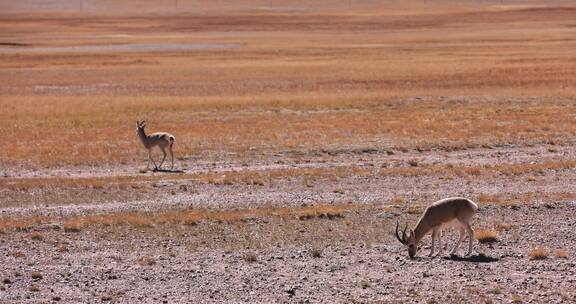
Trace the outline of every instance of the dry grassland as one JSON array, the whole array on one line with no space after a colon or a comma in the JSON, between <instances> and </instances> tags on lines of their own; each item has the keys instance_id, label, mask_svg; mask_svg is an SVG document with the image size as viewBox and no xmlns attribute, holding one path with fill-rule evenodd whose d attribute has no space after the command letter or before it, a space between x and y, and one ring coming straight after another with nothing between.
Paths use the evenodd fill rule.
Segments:
<instances>
[{"instance_id":1,"label":"dry grassland","mask_svg":"<svg viewBox=\"0 0 576 304\"><path fill-rule=\"evenodd\" d=\"M69 14L55 16L7 15L0 20L0 43L50 48L46 51L0 52L0 107L2 111L0 129L18 139L5 146L0 161L4 166L47 167L135 163L144 157L132 126L137 119L148 118L150 130L171 130L177 137L176 150L180 158L195 156L213 157L228 152L252 153L361 147L432 148L451 149L504 144L567 143L576 132L573 121L576 72L574 8L524 8L488 6L452 7L438 4L431 10L412 7L397 10L377 9L326 14L256 13L234 13L223 20L220 15L186 16L92 16L74 17ZM116 52L97 51L100 45L187 44L193 43L235 44L239 47L210 50L180 50ZM91 45L96 50L64 52L58 49L70 45Z\"/></svg>"},{"instance_id":2,"label":"dry grassland","mask_svg":"<svg viewBox=\"0 0 576 304\"><path fill-rule=\"evenodd\" d=\"M4 135L0 160L0 233L6 269L0 291L4 300L65 301L135 301L144 297L181 303L183 291L199 302L365 302L370 300L466 302L574 300L572 275L574 240L569 232L575 197L576 149L572 148L576 131L576 8L571 1L377 1L263 1L156 1L157 11L147 11L143 1L129 14L130 0L95 1L44 3L26 13L14 13L32 2L0 2L0 129ZM471 258L409 260L391 232L396 222L412 226L430 202L447 196L467 196L481 206L473 224L478 242ZM135 133L135 121L148 118L149 132L168 131L174 134L177 172L144 172L145 152ZM447 233L448 244L456 237Z\"/></svg>"},{"instance_id":3,"label":"dry grassland","mask_svg":"<svg viewBox=\"0 0 576 304\"><path fill-rule=\"evenodd\" d=\"M518 179L536 176L545 176L553 173L568 172L576 168L576 161L568 159L549 159L536 163L510 163L487 165L419 164L415 167L409 163L397 162L384 163L379 166L372 165L347 165L327 167L306 167L292 168L231 170L200 173L184 173L170 176L158 175L113 176L99 177L54 177L8 178L0 179L0 199L5 207L14 206L41 206L45 205L88 204L123 201L135 201L143 199L162 199L177 192L193 191L193 187L201 185L226 186L239 185L261 187L279 186L288 182L300 182L311 187L313 183L328 184L351 179L364 178L376 179L390 177L416 178L421 177L436 178L449 181L454 179L479 181L492 181ZM474 193L479 204L495 204L512 207L519 202L545 202L557 200L567 200L576 197L569 192L534 192L499 194ZM396 205L405 203L405 197L392 199L391 204ZM159 182L168 187L159 188ZM335 193L344 191L336 189Z\"/></svg>"},{"instance_id":4,"label":"dry grassland","mask_svg":"<svg viewBox=\"0 0 576 304\"><path fill-rule=\"evenodd\" d=\"M287 208L267 207L232 211L188 210L146 213L116 213L100 215L67 217L63 218L47 217L20 218L16 219L4 218L0 221L0 234L11 234L18 231L34 231L35 239L41 239L43 234L55 229L66 235L66 238L74 238L73 234L90 235L96 231L111 231L110 238L122 238L125 233L142 233L151 237L159 237L167 235L179 239L191 234L197 239L188 249L194 251L200 249L220 249L237 251L244 249L261 249L277 247L306 246L327 246L331 244L354 244L358 242L369 244L381 241L389 236L384 228L385 224L372 218L375 207L355 204L333 205L318 204L320 205L295 208ZM373 225L367 225L368 220Z\"/></svg>"}]
</instances>

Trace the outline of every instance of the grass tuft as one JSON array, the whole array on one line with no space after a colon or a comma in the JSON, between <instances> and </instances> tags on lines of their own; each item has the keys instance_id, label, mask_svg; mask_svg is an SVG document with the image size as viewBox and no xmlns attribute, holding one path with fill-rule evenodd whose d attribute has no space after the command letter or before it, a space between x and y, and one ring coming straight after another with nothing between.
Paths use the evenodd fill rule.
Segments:
<instances>
[{"instance_id":1,"label":"grass tuft","mask_svg":"<svg viewBox=\"0 0 576 304\"><path fill-rule=\"evenodd\" d=\"M32 271L31 276L34 281L38 281L42 279L43 277L43 275L39 272L33 272Z\"/></svg>"},{"instance_id":2,"label":"grass tuft","mask_svg":"<svg viewBox=\"0 0 576 304\"><path fill-rule=\"evenodd\" d=\"M497 232L493 230L483 229L479 229L475 231L475 238L481 243L493 243L498 241L498 236Z\"/></svg>"},{"instance_id":3,"label":"grass tuft","mask_svg":"<svg viewBox=\"0 0 576 304\"><path fill-rule=\"evenodd\" d=\"M365 280L361 280L359 283L359 285L362 289L366 289L370 287L371 287L371 286L369 282Z\"/></svg>"},{"instance_id":4,"label":"grass tuft","mask_svg":"<svg viewBox=\"0 0 576 304\"><path fill-rule=\"evenodd\" d=\"M39 241L43 240L44 238L42 234L38 232L33 232L29 234L28 237L29 238L32 240Z\"/></svg>"},{"instance_id":5,"label":"grass tuft","mask_svg":"<svg viewBox=\"0 0 576 304\"><path fill-rule=\"evenodd\" d=\"M404 196L400 195L392 198L391 203L391 204L396 205L401 205L406 203L407 201L406 197Z\"/></svg>"},{"instance_id":6,"label":"grass tuft","mask_svg":"<svg viewBox=\"0 0 576 304\"><path fill-rule=\"evenodd\" d=\"M156 264L156 261L154 257L150 256L145 256L137 260L137 264L141 266L152 266Z\"/></svg>"},{"instance_id":7,"label":"grass tuft","mask_svg":"<svg viewBox=\"0 0 576 304\"><path fill-rule=\"evenodd\" d=\"M514 303L521 303L523 302L521 297L519 295L515 294L514 293L511 297L511 302Z\"/></svg>"},{"instance_id":8,"label":"grass tuft","mask_svg":"<svg viewBox=\"0 0 576 304\"><path fill-rule=\"evenodd\" d=\"M256 253L252 252L246 252L248 253L244 253L242 257L243 260L249 263L252 263L257 262L258 259Z\"/></svg>"},{"instance_id":9,"label":"grass tuft","mask_svg":"<svg viewBox=\"0 0 576 304\"><path fill-rule=\"evenodd\" d=\"M65 232L79 232L82 230L83 226L81 222L77 220L72 220L65 223L64 223L63 227Z\"/></svg>"},{"instance_id":10,"label":"grass tuft","mask_svg":"<svg viewBox=\"0 0 576 304\"><path fill-rule=\"evenodd\" d=\"M310 250L310 252L312 257L316 258L320 258L322 255L322 249L318 248L319 247L315 247Z\"/></svg>"},{"instance_id":11,"label":"grass tuft","mask_svg":"<svg viewBox=\"0 0 576 304\"><path fill-rule=\"evenodd\" d=\"M554 251L554 255L558 258L567 259L568 257L568 252L564 250L560 249L558 249Z\"/></svg>"},{"instance_id":12,"label":"grass tuft","mask_svg":"<svg viewBox=\"0 0 576 304\"><path fill-rule=\"evenodd\" d=\"M529 251L528 256L530 260L543 260L548 258L548 254L549 254L547 249L539 246L534 248Z\"/></svg>"}]
</instances>

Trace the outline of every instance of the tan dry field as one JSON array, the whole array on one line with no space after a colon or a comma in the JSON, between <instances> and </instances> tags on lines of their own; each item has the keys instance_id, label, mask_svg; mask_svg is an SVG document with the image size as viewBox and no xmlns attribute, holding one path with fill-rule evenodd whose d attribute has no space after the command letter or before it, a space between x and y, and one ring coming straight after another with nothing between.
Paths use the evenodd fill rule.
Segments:
<instances>
[{"instance_id":1,"label":"tan dry field","mask_svg":"<svg viewBox=\"0 0 576 304\"><path fill-rule=\"evenodd\" d=\"M569 1L283 1L99 1L0 1L0 129L4 134L0 160L0 303L86 302L143 303L279 302L376 303L567 303L576 301L574 214L576 210L576 123L576 6ZM473 224L477 231L473 257L428 258L429 237L424 240L418 259L412 261L391 233L397 220L414 224L428 203L449 196L468 196L481 207ZM168 131L175 135L176 172L145 171L146 153L135 133L135 121L147 118L149 132ZM445 234L450 246L454 240L452 233Z\"/></svg>"}]
</instances>

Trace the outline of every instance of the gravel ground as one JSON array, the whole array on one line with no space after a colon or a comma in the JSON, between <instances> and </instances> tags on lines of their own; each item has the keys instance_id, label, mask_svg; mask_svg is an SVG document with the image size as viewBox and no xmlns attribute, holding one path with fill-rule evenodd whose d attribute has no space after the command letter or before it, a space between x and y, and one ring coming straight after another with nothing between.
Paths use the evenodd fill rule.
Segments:
<instances>
[{"instance_id":1,"label":"gravel ground","mask_svg":"<svg viewBox=\"0 0 576 304\"><path fill-rule=\"evenodd\" d=\"M188 181L166 182L159 188L162 194L185 183L190 189L144 201L111 202L92 204L11 207L1 209L2 217L41 215L61 217L122 211L186 209L190 207L228 209L260 207L271 203L278 206L300 206L304 204L352 202L372 207L366 211L347 213L340 220L316 219L311 222L299 221L293 238L308 238L316 233L323 238L316 244L295 241L255 246L222 232L226 229L246 230L250 225L273 234L278 221L263 218L240 224L202 222L190 227L164 225L149 228L93 226L76 233L64 232L60 223L39 226L23 231L7 231L0 235L2 266L0 272L0 303L43 303L47 302L80 303L112 302L171 303L248 303L252 302L323 303L377 302L388 303L570 303L576 301L576 269L573 255L576 245L574 213L576 205L573 201L536 201L509 208L495 204L483 205L474 220L473 228L491 228L496 223L505 224L506 228L498 230L498 242L487 244L476 243L472 257L427 257L430 237L425 237L417 259L410 260L405 249L391 235L396 220L416 223L418 212L400 214L414 201L431 203L435 198L482 193L519 195L523 193L574 192L574 169L546 171L535 181L527 181L525 176L501 176L494 178L472 178L440 179L436 176L355 176L332 180L316 180L311 187L296 179L259 186L239 184L217 185ZM303 167L332 167L349 163L362 163L376 166L417 159L419 164L446 163L473 165L505 163L538 162L545 158L572 158L576 153L572 147L562 147L552 150L544 146L525 148L482 149L452 152L364 153L348 153L331 156L311 156L304 161L286 158L280 166L277 158L273 157L243 165L232 160L228 165L188 164L187 173L203 170L216 171L257 169L264 170L272 166ZM377 240L369 242L362 238L339 241L317 231L314 227L337 225L350 220L357 231L369 233L376 225L380 230ZM407 203L399 212L375 214L391 204L390 200L399 195L407 196ZM84 176L103 174L109 169L74 168L69 171ZM547 250L547 259L531 260L528 253L538 246ZM453 245L455 233L447 232L443 242ZM129 174L130 168L120 168L117 174ZM37 171L37 176L50 175L50 171ZM225 244L236 244L233 250ZM213 237L205 231L215 231Z\"/></svg>"}]
</instances>

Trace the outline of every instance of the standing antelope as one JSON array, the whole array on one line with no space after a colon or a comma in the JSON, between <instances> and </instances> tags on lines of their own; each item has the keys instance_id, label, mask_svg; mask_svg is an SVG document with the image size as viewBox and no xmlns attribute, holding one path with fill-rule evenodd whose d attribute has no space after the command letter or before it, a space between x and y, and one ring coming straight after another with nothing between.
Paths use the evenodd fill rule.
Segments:
<instances>
[{"instance_id":1,"label":"standing antelope","mask_svg":"<svg viewBox=\"0 0 576 304\"><path fill-rule=\"evenodd\" d=\"M156 170L160 169L162 165L165 160L167 154L165 149L169 146L169 150L171 158L171 169L173 169L174 165L173 151L172 149L175 139L175 138L172 134L164 132L159 132L146 135L144 128L146 127L146 122L144 121L141 122L137 121L137 133L145 147L148 151L148 161L147 168L149 168L150 161L152 161ZM163 154L162 161L158 167L151 155L151 149L157 145L161 150Z\"/></svg>"},{"instance_id":2,"label":"standing antelope","mask_svg":"<svg viewBox=\"0 0 576 304\"><path fill-rule=\"evenodd\" d=\"M459 239L450 254L455 254L460 244L464 239L467 231L469 239L469 246L467 255L471 255L472 249L474 232L470 225L470 220L476 212L478 207L474 202L468 199L459 197L449 198L440 200L427 207L414 229L410 229L410 235L406 235L407 225L404 229L401 238L398 232L398 221L396 227L396 238L403 244L408 247L408 251L410 258L414 258L418 249L418 244L427 233L432 232L432 244L429 256L433 256L436 236L438 236L439 250L438 255L442 255L443 250L441 238L442 238L442 229L451 226L459 228Z\"/></svg>"}]
</instances>

